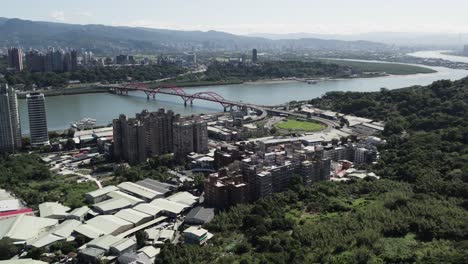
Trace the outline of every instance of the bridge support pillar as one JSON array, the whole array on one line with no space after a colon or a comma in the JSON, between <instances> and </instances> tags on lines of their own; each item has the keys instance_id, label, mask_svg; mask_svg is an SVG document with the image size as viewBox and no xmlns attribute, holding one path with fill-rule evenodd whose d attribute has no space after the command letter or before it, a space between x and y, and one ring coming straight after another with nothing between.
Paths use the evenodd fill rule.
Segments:
<instances>
[{"instance_id":1,"label":"bridge support pillar","mask_svg":"<svg viewBox=\"0 0 468 264\"><path fill-rule=\"evenodd\" d=\"M147 100L151 99L150 98L149 94L147 94Z\"/></svg>"},{"instance_id":2,"label":"bridge support pillar","mask_svg":"<svg viewBox=\"0 0 468 264\"><path fill-rule=\"evenodd\" d=\"M153 99L157 99L155 98L155 94L152 95Z\"/></svg>"},{"instance_id":3,"label":"bridge support pillar","mask_svg":"<svg viewBox=\"0 0 468 264\"><path fill-rule=\"evenodd\" d=\"M227 107L224 107L224 112L227 112Z\"/></svg>"},{"instance_id":4,"label":"bridge support pillar","mask_svg":"<svg viewBox=\"0 0 468 264\"><path fill-rule=\"evenodd\" d=\"M184 101L184 105L186 108L187 105L187 101L185 99Z\"/></svg>"}]
</instances>

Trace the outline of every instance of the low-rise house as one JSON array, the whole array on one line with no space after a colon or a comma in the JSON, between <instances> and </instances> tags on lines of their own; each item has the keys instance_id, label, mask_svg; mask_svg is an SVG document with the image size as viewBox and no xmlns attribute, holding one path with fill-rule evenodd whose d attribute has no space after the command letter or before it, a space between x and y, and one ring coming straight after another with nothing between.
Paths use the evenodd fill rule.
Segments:
<instances>
[{"instance_id":1,"label":"low-rise house","mask_svg":"<svg viewBox=\"0 0 468 264\"><path fill-rule=\"evenodd\" d=\"M213 235L207 231L207 230L200 227L193 226L188 228L183 232L184 238L185 243L190 244L194 244L201 245L205 243L210 239L211 239Z\"/></svg>"}]
</instances>

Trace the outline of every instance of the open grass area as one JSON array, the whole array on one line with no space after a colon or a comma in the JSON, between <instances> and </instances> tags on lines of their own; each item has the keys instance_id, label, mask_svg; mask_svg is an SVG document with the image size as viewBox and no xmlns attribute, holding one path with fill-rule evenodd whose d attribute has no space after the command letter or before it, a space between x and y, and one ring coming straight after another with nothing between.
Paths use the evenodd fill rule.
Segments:
<instances>
[{"instance_id":1,"label":"open grass area","mask_svg":"<svg viewBox=\"0 0 468 264\"><path fill-rule=\"evenodd\" d=\"M319 131L325 128L325 126L321 124L312 122L293 120L295 119L288 119L288 120L281 122L277 124L276 125L277 128L286 130L291 131L299 131L310 132Z\"/></svg>"},{"instance_id":2,"label":"open grass area","mask_svg":"<svg viewBox=\"0 0 468 264\"><path fill-rule=\"evenodd\" d=\"M358 61L353 61L333 59L322 59L323 62L336 64L344 66L348 66L358 71L365 72L384 72L388 74L397 75L406 75L422 73L434 73L437 71L428 68L417 66L401 64L393 63L364 62Z\"/></svg>"}]
</instances>

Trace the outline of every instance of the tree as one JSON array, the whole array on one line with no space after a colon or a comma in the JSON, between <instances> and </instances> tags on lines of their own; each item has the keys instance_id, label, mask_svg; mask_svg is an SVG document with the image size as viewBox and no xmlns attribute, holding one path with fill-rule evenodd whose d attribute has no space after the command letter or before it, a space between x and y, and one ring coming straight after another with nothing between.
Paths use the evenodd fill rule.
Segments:
<instances>
[{"instance_id":1,"label":"tree","mask_svg":"<svg viewBox=\"0 0 468 264\"><path fill-rule=\"evenodd\" d=\"M137 244L139 248L143 247L148 239L148 236L146 232L144 231L138 231L137 233L136 231L135 237L136 235Z\"/></svg>"},{"instance_id":2,"label":"tree","mask_svg":"<svg viewBox=\"0 0 468 264\"><path fill-rule=\"evenodd\" d=\"M7 260L11 258L15 255L16 255L18 251L14 244L13 243L9 238L4 238L0 240L0 260Z\"/></svg>"}]
</instances>

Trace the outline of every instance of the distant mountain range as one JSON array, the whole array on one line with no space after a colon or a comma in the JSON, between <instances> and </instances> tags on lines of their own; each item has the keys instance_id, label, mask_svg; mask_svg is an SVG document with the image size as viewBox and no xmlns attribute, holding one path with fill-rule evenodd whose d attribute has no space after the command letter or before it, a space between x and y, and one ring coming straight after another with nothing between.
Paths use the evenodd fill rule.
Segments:
<instances>
[{"instance_id":1,"label":"distant mountain range","mask_svg":"<svg viewBox=\"0 0 468 264\"><path fill-rule=\"evenodd\" d=\"M389 32L370 32L372 33L352 34L348 35L330 34L297 33L281 34L259 33L248 34L247 36L265 38L274 40L285 39L319 38L322 39L332 39L348 41L364 40L367 41L384 43L390 45L423 47L446 48L459 48L465 44L468 44L468 34L438 33L417 33Z\"/></svg>"},{"instance_id":2,"label":"distant mountain range","mask_svg":"<svg viewBox=\"0 0 468 264\"><path fill-rule=\"evenodd\" d=\"M220 50L243 51L254 48L261 50L279 49L284 50L306 49L317 50L368 50L383 49L388 47L384 44L367 41L355 41L327 40L316 38L279 39L275 40L263 37L242 36L216 31L185 31L145 28L121 27L98 25L83 25L47 22L41 22L16 19L0 18L0 47L13 46L20 46L24 48L66 47L91 50L101 54L132 53L188 51L194 48L205 50Z\"/></svg>"}]
</instances>

